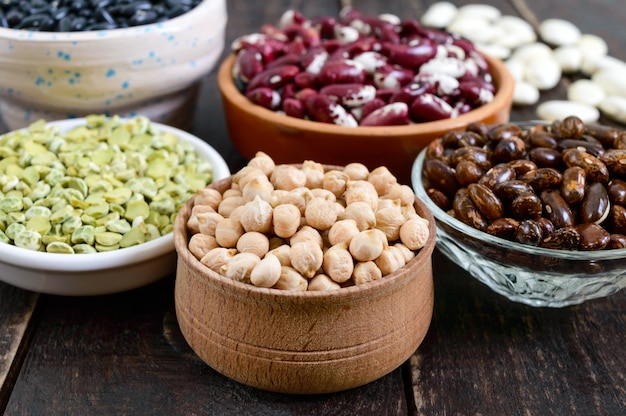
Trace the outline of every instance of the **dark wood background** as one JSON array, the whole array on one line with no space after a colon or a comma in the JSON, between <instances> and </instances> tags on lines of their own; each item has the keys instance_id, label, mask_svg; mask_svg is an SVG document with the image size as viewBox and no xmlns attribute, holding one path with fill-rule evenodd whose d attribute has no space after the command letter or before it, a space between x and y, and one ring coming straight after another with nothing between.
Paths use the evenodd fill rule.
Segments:
<instances>
[{"instance_id":1,"label":"dark wood background","mask_svg":"<svg viewBox=\"0 0 626 416\"><path fill-rule=\"evenodd\" d=\"M173 310L173 276L141 289L119 294L81 298L35 294L0 283L0 411L8 415L473 415L626 415L626 361L624 350L626 323L626 296L624 292L567 308L535 308L512 302L496 294L435 252L434 267L436 298L432 326L421 347L402 367L371 384L345 392L315 396L292 396L264 392L233 382L211 369L196 357L180 335ZM506 14L519 15L534 23L553 16L570 20L585 32L602 36L609 44L610 54L626 60L626 8L622 0L509 0L485 0ZM263 22L275 23L284 11L293 7L308 16L338 14L338 0L303 1L271 0L262 1L228 0L229 17L225 55L232 39L258 29ZM246 163L229 142L214 72L205 79L191 130L220 151L234 172ZM354 6L366 13L388 12L417 19L433 1L406 0L352 1ZM535 119L534 108L513 108L512 120ZM542 100L565 97L566 77L556 89L543 93ZM453 1L458 5L472 2Z\"/></svg>"}]
</instances>

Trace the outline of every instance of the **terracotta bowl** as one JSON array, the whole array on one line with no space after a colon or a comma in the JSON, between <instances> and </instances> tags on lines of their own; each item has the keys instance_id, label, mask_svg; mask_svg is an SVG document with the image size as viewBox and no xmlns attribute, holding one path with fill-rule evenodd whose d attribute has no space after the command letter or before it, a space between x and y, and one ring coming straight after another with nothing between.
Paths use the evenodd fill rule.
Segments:
<instances>
[{"instance_id":1,"label":"terracotta bowl","mask_svg":"<svg viewBox=\"0 0 626 416\"><path fill-rule=\"evenodd\" d=\"M369 383L393 371L411 356L422 342L431 322L434 296L431 258L435 242L435 223L431 213L419 199L415 200L416 211L429 221L430 237L427 243L405 267L377 281L327 292L295 292L257 287L229 279L210 270L194 257L187 247L188 236L186 226L193 204L191 199L180 211L175 222L174 239L178 257L175 288L175 305L178 322L183 335L196 354L211 367L225 376L252 387L275 392L297 394L315 394L341 391ZM231 179L227 178L209 185L221 191L230 188Z\"/></svg>"},{"instance_id":2,"label":"terracotta bowl","mask_svg":"<svg viewBox=\"0 0 626 416\"><path fill-rule=\"evenodd\" d=\"M299 163L307 158L326 164L346 165L351 162L362 162L371 169L384 165L403 183L409 184L411 167L420 150L433 140L449 130L462 130L471 122L500 123L509 121L514 83L512 76L502 61L486 56L497 90L493 101L456 118L407 126L361 127L353 128L289 117L254 104L241 94L234 82L231 70L235 58L232 54L220 66L217 79L222 96L227 126L234 146L249 160L260 149L268 154L278 163Z\"/></svg>"}]
</instances>

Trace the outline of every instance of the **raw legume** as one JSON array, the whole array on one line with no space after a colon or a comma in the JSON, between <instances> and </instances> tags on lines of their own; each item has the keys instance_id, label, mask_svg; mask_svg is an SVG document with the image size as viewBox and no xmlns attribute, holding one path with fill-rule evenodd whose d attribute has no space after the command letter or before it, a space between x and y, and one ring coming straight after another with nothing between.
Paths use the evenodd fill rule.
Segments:
<instances>
[{"instance_id":1,"label":"raw legume","mask_svg":"<svg viewBox=\"0 0 626 416\"><path fill-rule=\"evenodd\" d=\"M324 166L308 160L299 167L292 165L276 165L264 152L259 152L249 163L232 177L233 181L230 188L206 198L206 188L195 193L190 215L186 222L190 251L201 263L215 272L242 282L262 287L271 287L284 290L329 290L362 283L385 276L403 266L425 245L429 235L428 221L417 214L414 207L415 195L409 186L399 184L394 176L384 167L369 171L364 165L355 163L344 171L332 170L324 172ZM238 196L255 181L270 184L271 192L256 195L252 201L246 202ZM208 213L217 216L216 227L199 227ZM308 174L308 181L293 187L292 177ZM199 235L205 236L212 244L198 245ZM353 179L348 178L347 172L358 172L363 176ZM221 205L229 205L238 197L236 205L223 210ZM369 211L369 221L356 217ZM367 264L367 279L360 270ZM314 181L315 171L322 175ZM322 278L325 284L315 283Z\"/></svg>"},{"instance_id":2,"label":"raw legume","mask_svg":"<svg viewBox=\"0 0 626 416\"><path fill-rule=\"evenodd\" d=\"M136 26L165 21L176 17L189 11L199 4L202 0L67 0L31 0L27 1L9 0L3 0L0 4L0 26L13 29L36 31L70 32L83 31L108 30Z\"/></svg>"},{"instance_id":3,"label":"raw legume","mask_svg":"<svg viewBox=\"0 0 626 416\"><path fill-rule=\"evenodd\" d=\"M438 206L459 220L475 228L500 237L526 244L554 249L573 250L590 250L623 248L626 234L626 210L624 206L626 163L626 133L608 127L584 124L578 117L570 116L552 123L521 128L513 123L488 127L481 124L470 125L466 131L448 133L430 144L426 156L423 173L427 193ZM466 169L458 169L463 163L480 164L481 175L468 175ZM521 143L521 147L500 146L513 138ZM472 145L465 139L477 134L481 137Z\"/></svg>"},{"instance_id":4,"label":"raw legume","mask_svg":"<svg viewBox=\"0 0 626 416\"><path fill-rule=\"evenodd\" d=\"M236 56L233 72L235 81L247 98L258 105L294 117L351 127L359 126L404 125L455 117L493 100L496 89L485 58L467 39L440 30L423 28L416 20L403 20L393 15L367 16L347 6L337 18L329 16L307 18L292 9L284 13L278 26L264 25L260 32L242 36L233 42L232 49Z\"/></svg>"},{"instance_id":5,"label":"raw legume","mask_svg":"<svg viewBox=\"0 0 626 416\"><path fill-rule=\"evenodd\" d=\"M0 240L33 250L61 253L81 253L113 250L143 243L171 232L177 211L198 190L212 181L212 167L198 155L192 145L181 141L173 133L159 131L145 116L126 120L116 117L93 115L86 118L86 123L64 132L42 120L32 124L26 129L0 135ZM116 139L123 135L129 139L118 144Z\"/></svg>"}]
</instances>

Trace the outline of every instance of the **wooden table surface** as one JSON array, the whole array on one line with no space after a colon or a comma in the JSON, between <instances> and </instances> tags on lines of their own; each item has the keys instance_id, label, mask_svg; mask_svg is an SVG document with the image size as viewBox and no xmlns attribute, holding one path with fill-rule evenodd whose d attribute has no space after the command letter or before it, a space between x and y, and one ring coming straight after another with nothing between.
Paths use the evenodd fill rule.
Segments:
<instances>
[{"instance_id":1,"label":"wooden table surface","mask_svg":"<svg viewBox=\"0 0 626 416\"><path fill-rule=\"evenodd\" d=\"M381 379L350 391L318 396L291 396L260 391L226 379L199 360L181 337L173 310L173 276L139 289L119 294L89 297L67 297L32 293L0 283L0 411L8 415L406 415L626 415L626 355L624 351L626 324L626 296L625 292L565 308L534 308L506 300L469 276L436 251L433 258L436 296L432 326L422 345L404 365ZM626 60L626 10L622 0L509 0L486 0L508 14L520 15L534 22L557 16L574 22L584 32L599 35L608 42L610 54ZM307 16L337 15L339 1L228 0L227 47L235 37L257 30L263 22L276 22L284 10L295 7ZM234 172L246 163L229 142L214 73L206 77L194 119L192 131L209 142L223 155ZM367 13L391 12L406 17L418 18L432 1L409 0L365 1L352 2L360 10ZM512 120L533 119L534 108L513 108ZM542 100L564 96L567 78L556 88L542 95ZM455 0L458 5L471 2Z\"/></svg>"}]
</instances>

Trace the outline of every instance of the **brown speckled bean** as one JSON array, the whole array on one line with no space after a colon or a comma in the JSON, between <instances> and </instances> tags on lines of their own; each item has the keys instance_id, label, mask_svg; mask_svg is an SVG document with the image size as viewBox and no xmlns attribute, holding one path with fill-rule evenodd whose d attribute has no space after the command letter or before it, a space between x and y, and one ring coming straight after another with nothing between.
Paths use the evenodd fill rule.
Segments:
<instances>
[{"instance_id":1,"label":"brown speckled bean","mask_svg":"<svg viewBox=\"0 0 626 416\"><path fill-rule=\"evenodd\" d=\"M548 124L523 127L509 124L490 126L475 122L464 131L448 132L428 145L424 171L428 194L444 210L469 225L501 238L551 249L570 250L596 250L622 248L626 247L626 133L599 126L586 126L573 116L562 121L558 120Z\"/></svg>"}]
</instances>

